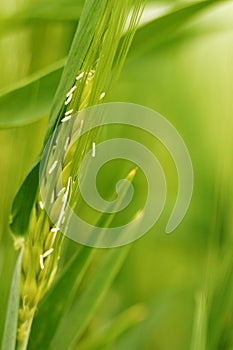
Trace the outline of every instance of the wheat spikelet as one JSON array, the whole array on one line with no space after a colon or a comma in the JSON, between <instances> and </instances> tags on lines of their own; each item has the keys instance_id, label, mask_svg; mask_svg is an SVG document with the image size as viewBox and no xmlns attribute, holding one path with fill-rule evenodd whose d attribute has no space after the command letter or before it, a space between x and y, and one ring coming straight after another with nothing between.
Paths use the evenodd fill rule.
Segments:
<instances>
[{"instance_id":1,"label":"wheat spikelet","mask_svg":"<svg viewBox=\"0 0 233 350\"><path fill-rule=\"evenodd\" d=\"M24 240L15 238L15 245L16 249L23 246L24 251L23 255L21 279L21 289L17 336L18 344L24 344L28 337L30 330L32 321L38 304L48 289L54 278L57 269L60 252L62 246L63 236L57 227L53 225L46 213L40 194L37 199L31 214L28 236ZM85 108L88 103L88 98L92 88L92 81L95 73L92 70L87 76L87 80L82 93L80 105L80 109ZM55 188L52 194L51 199L52 209L58 213L61 207L61 200L65 192L65 188L61 189ZM69 173L65 165L62 174L64 183L68 182ZM64 164L68 163L72 153L75 151L73 147L68 153ZM69 107L66 103L67 111L64 115L64 119L71 115ZM54 171L57 163L53 163L49 171L49 176ZM67 98L71 96L69 92Z\"/></svg>"}]
</instances>

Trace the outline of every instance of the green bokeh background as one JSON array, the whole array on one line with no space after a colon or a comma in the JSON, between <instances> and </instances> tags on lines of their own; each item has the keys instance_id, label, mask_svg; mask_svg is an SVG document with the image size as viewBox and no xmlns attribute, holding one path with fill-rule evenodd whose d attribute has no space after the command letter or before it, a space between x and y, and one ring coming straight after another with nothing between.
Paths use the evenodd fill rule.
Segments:
<instances>
[{"instance_id":1,"label":"green bokeh background","mask_svg":"<svg viewBox=\"0 0 233 350\"><path fill-rule=\"evenodd\" d=\"M196 295L201 292L215 296L215 303L208 306L208 337L214 340L214 331L220 329L219 322L223 316L224 322L222 336L226 333L232 341L233 300L225 312L224 305L225 299L224 294L232 290L232 280L221 290L221 279L224 275L226 267L232 273L232 234L233 222L232 218L233 122L233 21L233 1L223 2L219 1L219 5L209 9L186 24L182 31L155 49L138 57L129 57L109 101L125 101L144 105L157 111L169 120L177 129L183 138L190 152L193 164L195 177L193 198L188 212L180 226L170 235L165 235L165 228L176 192L176 172L169 156L156 141L141 136L140 141L149 146L154 152L158 151L168 179L169 201L160 220L150 232L133 244L128 258L92 323L92 327L98 327L107 319L134 303L142 303L146 305L148 312L147 318L134 328L122 336L111 348L115 350L168 349L186 350L190 348L196 307ZM47 115L40 121L26 127L0 130L0 187L0 254L1 294L0 309L4 310L9 288L9 278L14 260L14 253L8 227L8 218L13 197L16 191L41 147L46 126ZM6 34L0 38L0 58L1 74L0 87L4 89L30 74L65 56L68 50L75 28L75 23L64 24L55 23L22 28L16 33ZM136 174L135 183L135 191L143 196L145 189L142 176ZM228 349L219 339L210 349ZM4 321L3 312L0 313L0 327ZM102 185L115 180L103 180ZM154 37L160 33L150 33Z\"/></svg>"}]
</instances>

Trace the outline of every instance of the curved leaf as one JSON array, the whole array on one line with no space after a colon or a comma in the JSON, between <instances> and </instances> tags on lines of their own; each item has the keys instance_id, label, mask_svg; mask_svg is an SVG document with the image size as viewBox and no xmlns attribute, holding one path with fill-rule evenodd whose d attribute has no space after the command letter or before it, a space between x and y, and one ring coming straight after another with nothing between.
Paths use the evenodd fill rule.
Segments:
<instances>
[{"instance_id":1,"label":"curved leaf","mask_svg":"<svg viewBox=\"0 0 233 350\"><path fill-rule=\"evenodd\" d=\"M147 314L147 308L143 305L138 304L133 306L129 308L125 311L115 317L111 322L111 323L97 333L95 333L89 337L83 338L85 339L79 343L76 350L100 350L104 349L108 346L112 346L110 345L125 332L129 329L145 319Z\"/></svg>"},{"instance_id":2,"label":"curved leaf","mask_svg":"<svg viewBox=\"0 0 233 350\"><path fill-rule=\"evenodd\" d=\"M56 22L76 22L80 17L81 11L85 0L65 0L53 1L49 1L42 1L35 3L30 2L21 7L21 8L11 15L7 17L2 17L0 23L0 34L4 34L26 26L36 25L42 23L48 23L48 24Z\"/></svg>"},{"instance_id":3,"label":"curved leaf","mask_svg":"<svg viewBox=\"0 0 233 350\"><path fill-rule=\"evenodd\" d=\"M48 114L51 107L52 102L57 86L59 82L64 64L64 60L62 60L47 69L31 77L23 82L15 88L0 95L0 128L20 127L37 121Z\"/></svg>"},{"instance_id":4,"label":"curved leaf","mask_svg":"<svg viewBox=\"0 0 233 350\"><path fill-rule=\"evenodd\" d=\"M184 6L180 8L174 8L164 15L155 19L143 26L138 29L132 44L129 52L129 56L135 56L142 55L155 49L156 47L170 39L175 34L194 16L206 8L219 2L218 0L209 0L202 2L188 3Z\"/></svg>"}]
</instances>

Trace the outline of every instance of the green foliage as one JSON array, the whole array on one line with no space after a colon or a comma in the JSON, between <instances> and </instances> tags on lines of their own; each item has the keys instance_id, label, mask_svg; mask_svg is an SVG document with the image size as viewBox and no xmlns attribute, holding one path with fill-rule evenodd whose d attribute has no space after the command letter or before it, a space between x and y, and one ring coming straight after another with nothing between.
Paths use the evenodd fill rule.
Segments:
<instances>
[{"instance_id":1,"label":"green foliage","mask_svg":"<svg viewBox=\"0 0 233 350\"><path fill-rule=\"evenodd\" d=\"M84 338L84 340L79 343L77 348L81 350L100 350L108 347L112 345L117 338L126 331L133 326L139 322L143 321L147 315L147 311L144 305L134 305L114 318L108 325L94 334L88 339Z\"/></svg>"},{"instance_id":2,"label":"green foliage","mask_svg":"<svg viewBox=\"0 0 233 350\"><path fill-rule=\"evenodd\" d=\"M44 347L48 349L56 333L64 315L71 306L76 292L80 285L80 283L86 272L89 265L92 260L93 252L93 248L83 247L80 252L78 251L73 258L63 270L61 274L51 288L48 293L42 301L33 323L32 328L31 337L29 343L29 349L38 349ZM53 311L51 312L51 305L53 305Z\"/></svg>"},{"instance_id":3,"label":"green foliage","mask_svg":"<svg viewBox=\"0 0 233 350\"><path fill-rule=\"evenodd\" d=\"M157 47L162 44L169 40L177 34L185 25L189 21L196 15L200 12L212 5L216 4L217 0L206 1L193 3L188 3L182 7L174 8L164 15L150 22L146 25L138 29L136 36L131 47L129 55L133 57L142 55L152 51Z\"/></svg>"},{"instance_id":4,"label":"green foliage","mask_svg":"<svg viewBox=\"0 0 233 350\"><path fill-rule=\"evenodd\" d=\"M38 165L33 167L31 173L27 176L22 185L19 192L17 194L14 199L10 219L10 226L13 233L17 236L24 236L27 232L29 224L32 207L36 198L36 191L34 191L35 185L39 180L39 176ZM27 199L25 202L25 197Z\"/></svg>"},{"instance_id":5,"label":"green foliage","mask_svg":"<svg viewBox=\"0 0 233 350\"><path fill-rule=\"evenodd\" d=\"M48 115L52 105L52 100L58 85L64 63L64 61L55 65L55 67L47 68L47 72L42 72L27 80L19 86L5 93L1 93L0 100L1 113L0 118L0 128L22 126L26 123L31 123L46 115ZM207 2L195 4L189 4L184 7L170 11L163 16L150 21L139 29L137 31L130 50L129 56L134 58L144 53L148 53L161 44L172 38L185 24L191 18L200 11L215 3L215 1L205 1ZM96 22L98 19L98 11L101 11L101 2L99 2L96 10L94 7L87 8L85 16L79 26L74 43L67 62L66 69L63 73L63 79L59 86L54 103L53 114L50 123L52 129L55 121L64 100L66 91L68 91L73 81L73 77L78 69L80 68L89 46L96 28ZM29 100L33 102L30 104L25 102ZM154 35L150 33L161 33L158 35ZM11 101L17 101L13 105ZM87 25L88 31L86 29Z\"/></svg>"},{"instance_id":6,"label":"green foliage","mask_svg":"<svg viewBox=\"0 0 233 350\"><path fill-rule=\"evenodd\" d=\"M2 344L2 350L13 350L15 349L17 329L18 312L20 292L20 283L21 267L23 250L21 249L18 254L18 257L15 266L12 278L12 282L9 296L7 313L6 317L4 333Z\"/></svg>"},{"instance_id":7,"label":"green foliage","mask_svg":"<svg viewBox=\"0 0 233 350\"><path fill-rule=\"evenodd\" d=\"M50 1L42 1L39 3L27 3L19 8L19 9L9 16L2 16L1 21L0 30L0 34L5 34L10 31L14 31L17 29L35 25L48 23L50 24L55 22L72 21L76 22L80 17L84 1L82 0L75 1L73 0L63 1L65 0L54 1Z\"/></svg>"},{"instance_id":8,"label":"green foliage","mask_svg":"<svg viewBox=\"0 0 233 350\"><path fill-rule=\"evenodd\" d=\"M21 127L36 122L42 118L48 116L51 105L62 71L64 65L64 61L57 63L51 67L25 80L17 86L4 93L3 91L0 97L0 129L7 128Z\"/></svg>"},{"instance_id":9,"label":"green foliage","mask_svg":"<svg viewBox=\"0 0 233 350\"><path fill-rule=\"evenodd\" d=\"M103 86L108 82L115 56L130 9L129 2L122 6L113 2L91 0L86 2L62 77L55 96L45 142L60 121L61 117L65 113L64 102L67 91L72 86L76 76L80 71L89 72L94 68L96 73L93 79L93 87L87 87L90 91L90 99L83 107L81 98L85 90L79 92L79 98L77 103L76 110L80 109L98 102ZM14 200L11 218L11 229L17 235L23 236L27 231L28 237L21 242L25 247L25 253L23 257L23 263L24 267L21 271L21 304L18 319L18 332L19 336L16 345L17 349L23 350L27 348L29 334L34 313L42 291L46 290L46 284L37 272L39 260L43 256L38 254L36 243L39 243L38 248L43 254L43 249L51 251L56 250L56 255L59 254L59 249L49 247L50 236L44 238L44 234L49 233L49 225L42 213L38 215L34 204L37 195L38 177L38 161L34 166L21 187ZM105 292L121 265L126 249L113 251L108 254L102 267L103 273L97 274L84 296L80 299L78 307L84 308L82 318L77 319L79 326L72 322L77 317L71 313L71 319L65 327L72 327L71 338L62 338L62 342L66 342L65 348L75 341L75 333L83 331L92 314L92 310L102 298ZM116 69L115 76L119 72L127 53L140 13L140 0L133 11L126 37L116 61ZM54 327L55 343L58 336L56 330L66 308L66 303L63 308L59 308L54 316ZM80 272L80 277L85 271L83 261L79 255L78 266L76 261L72 268L76 273ZM47 283L52 279L56 266L56 259L47 266L52 271ZM88 254L83 257L88 265ZM49 346L52 339L50 331L50 336L44 339L49 339ZM15 238L15 244L19 243L21 238ZM54 77L48 76L48 82L52 81ZM34 80L26 89L34 86ZM28 275L26 264L30 264ZM43 237L35 237L35 232ZM121 18L121 23L119 24L118 14ZM41 233L37 230L41 224ZM37 334L41 335L40 330L37 329ZM108 44L112 44L110 52ZM40 265L43 271L45 265ZM74 284L74 278L69 280ZM60 347L60 340L56 347ZM47 81L42 78L40 82ZM100 31L95 31L97 26ZM21 90L25 93L25 87ZM61 279L60 284L65 283ZM18 314L18 308L14 311ZM40 339L35 342L36 346ZM58 242L62 241L58 237ZM113 12L115 16L113 21ZM106 55L108 49L108 57ZM98 284L99 288L94 284Z\"/></svg>"},{"instance_id":10,"label":"green foliage","mask_svg":"<svg viewBox=\"0 0 233 350\"><path fill-rule=\"evenodd\" d=\"M232 58L231 46L232 36L224 36L224 30L218 32L219 38L223 37L223 48L214 35L216 22L222 28L219 13L229 1L176 2L165 1L171 5L162 15L152 19L137 30L121 80L112 91L113 99L142 103L158 110L174 122L187 141L194 161L196 175L194 202L186 219L173 237L161 237L162 226L134 244L128 259L124 261L128 249L102 250L98 257L93 249L67 243L67 251L63 251L58 275L51 288L40 303L33 323L28 349L132 350L143 349L154 349L205 350L232 350L232 312L233 308L232 291L233 276L232 259L232 178L232 163L222 164L232 156L232 118L226 120L225 115L231 115L232 72L229 63ZM52 108L47 139L64 113L64 99L78 72L83 69L83 62L87 62L85 69L92 68L92 60L86 60L93 38L97 33L97 21L110 1L87 1L68 59L60 61L17 84L0 95L0 119L1 137L15 128L26 136L26 127L48 117ZM27 3L1 22L1 35L18 30L32 30L36 24L62 22L64 26L69 22L76 23L80 17L82 1L52 1ZM31 205L35 198L38 183L37 168L33 168L31 176L27 177L13 204L12 215L12 230L22 235L27 229ZM20 253L14 269L3 275L12 278L2 349L7 350L15 349L16 324L19 293ZM96 86L96 97L103 88L105 80L104 70L114 72L116 78L125 58L125 54L114 57L112 65L107 67L105 60L101 61ZM139 302L146 303L149 311L146 319L131 330L129 329L145 317L145 307L128 306ZM120 46L127 48L132 36L128 34L121 36ZM1 165L11 154L6 146L0 153ZM212 25L208 21L208 16L201 22L201 12L214 17ZM17 162L25 163L28 156L19 154ZM200 30L204 22L208 30L205 38ZM1 178L9 176L3 165ZM6 232L2 232L1 237L5 248ZM213 187L218 189L220 195L213 196ZM123 268L115 283L113 281L122 266ZM24 204L25 193L28 200ZM29 170L25 165L24 173ZM15 165L15 177L18 170ZM138 188L143 191L140 182ZM35 150L35 160L38 155ZM63 257L67 254L69 259Z\"/></svg>"},{"instance_id":11,"label":"green foliage","mask_svg":"<svg viewBox=\"0 0 233 350\"><path fill-rule=\"evenodd\" d=\"M60 350L64 349L71 349L81 337L93 315L98 305L103 299L107 291L111 285L125 258L129 248L128 246L123 248L116 248L105 252L104 261L100 265L91 280L89 285L85 289L81 295L78 295L77 301L74 302L67 316L63 320L51 344L51 348Z\"/></svg>"},{"instance_id":12,"label":"green foliage","mask_svg":"<svg viewBox=\"0 0 233 350\"><path fill-rule=\"evenodd\" d=\"M76 74L79 70L88 50L95 31L96 24L103 9L105 2L90 1L85 8L77 30L67 62L66 67L61 78L61 82L58 87L56 95L54 98L54 110L51 115L47 132L47 138L49 137L55 126L61 109L64 104L65 96L70 87L71 84L75 79ZM14 233L18 235L23 234L27 230L32 207L31 205L35 198L37 190L39 169L38 162L36 162L23 184L14 200L11 218L11 227ZM31 199L28 206L23 205L24 201L25 192L31 193ZM41 80L49 84L54 82L54 73L52 73L52 78L50 74ZM27 93L27 89L32 90L30 85L26 88L26 92L24 87L22 93ZM60 74L60 71L55 70L55 79L57 73ZM42 91L47 94L47 90L42 87ZM47 103L46 108L51 107ZM37 114L37 109L34 110ZM86 24L88 29L86 31Z\"/></svg>"},{"instance_id":13,"label":"green foliage","mask_svg":"<svg viewBox=\"0 0 233 350\"><path fill-rule=\"evenodd\" d=\"M205 350L206 348L207 326L206 328L207 322L207 302L204 294L202 293L201 293L196 296L196 313L194 319L194 326L192 340L191 345L191 349L189 350Z\"/></svg>"}]
</instances>

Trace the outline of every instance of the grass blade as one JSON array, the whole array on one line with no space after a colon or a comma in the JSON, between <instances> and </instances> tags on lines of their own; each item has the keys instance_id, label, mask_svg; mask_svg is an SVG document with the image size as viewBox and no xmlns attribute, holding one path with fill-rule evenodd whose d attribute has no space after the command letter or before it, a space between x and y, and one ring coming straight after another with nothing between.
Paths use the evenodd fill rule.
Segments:
<instances>
[{"instance_id":1,"label":"grass blade","mask_svg":"<svg viewBox=\"0 0 233 350\"><path fill-rule=\"evenodd\" d=\"M78 20L80 16L84 1L80 0L77 1L73 0L63 1L65 0L61 0L57 1L42 1L39 3L28 3L23 6L18 10L11 15L7 17L2 17L0 27L0 34L4 34L9 32L14 31L19 28L24 28L25 26L29 26L47 23L51 24L55 22L74 22Z\"/></svg>"},{"instance_id":2,"label":"grass blade","mask_svg":"<svg viewBox=\"0 0 233 350\"><path fill-rule=\"evenodd\" d=\"M4 332L2 346L2 350L15 350L16 338L17 323L20 292L20 283L21 269L22 255L23 251L21 250L20 250L16 263L12 279L12 281L9 298Z\"/></svg>"},{"instance_id":3,"label":"grass blade","mask_svg":"<svg viewBox=\"0 0 233 350\"><path fill-rule=\"evenodd\" d=\"M145 306L138 304L140 305L135 305L131 307L117 316L105 329L86 339L79 344L77 348L79 350L101 350L108 346L109 346L127 330L143 320L146 316L147 311Z\"/></svg>"},{"instance_id":4,"label":"grass blade","mask_svg":"<svg viewBox=\"0 0 233 350\"><path fill-rule=\"evenodd\" d=\"M147 53L151 51L158 46L169 40L190 20L197 14L212 5L216 4L219 0L206 0L208 1L201 2L187 3L184 7L180 8L175 7L173 10L160 17L155 19L141 27L137 31L129 52L129 57L135 57L140 56Z\"/></svg>"},{"instance_id":5,"label":"grass blade","mask_svg":"<svg viewBox=\"0 0 233 350\"><path fill-rule=\"evenodd\" d=\"M50 348L59 350L70 349L78 340L82 334L91 318L96 308L102 300L106 292L120 268L127 254L129 247L125 247L110 250L105 252L106 256L104 261L96 272L89 285L73 306L69 313L60 326Z\"/></svg>"},{"instance_id":6,"label":"grass blade","mask_svg":"<svg viewBox=\"0 0 233 350\"><path fill-rule=\"evenodd\" d=\"M61 61L48 68L44 71L40 72L33 76L28 78L17 86L7 91L0 94L0 128L10 128L21 127L35 122L48 115L51 107L53 98L64 66L64 61Z\"/></svg>"},{"instance_id":7,"label":"grass blade","mask_svg":"<svg viewBox=\"0 0 233 350\"><path fill-rule=\"evenodd\" d=\"M204 293L199 293L196 297L196 312L194 320L193 332L191 345L190 350L205 350L206 348L207 326L207 316L206 303L206 299Z\"/></svg>"}]
</instances>

